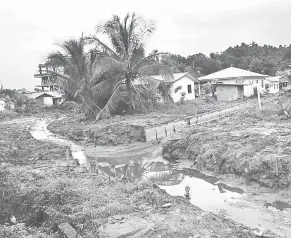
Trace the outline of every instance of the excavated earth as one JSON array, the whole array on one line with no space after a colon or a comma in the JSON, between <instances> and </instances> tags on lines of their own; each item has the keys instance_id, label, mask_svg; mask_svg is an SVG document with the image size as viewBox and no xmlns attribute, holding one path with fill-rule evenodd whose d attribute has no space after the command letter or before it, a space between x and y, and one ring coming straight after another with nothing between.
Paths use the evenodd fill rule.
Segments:
<instances>
[{"instance_id":1,"label":"excavated earth","mask_svg":"<svg viewBox=\"0 0 292 238\"><path fill-rule=\"evenodd\" d=\"M65 155L65 148L49 142L35 140L29 133L31 127L37 123L36 118L21 118L10 121L4 121L0 123L0 146L1 150L0 185L1 202L0 207L0 237L66 237L66 228L75 234L75 229L83 237L231 237L256 237L250 229L231 220L202 210L192 205L182 197L172 197L157 187L149 183L143 183L136 181L121 181L116 179L109 181L107 177L89 172L86 167L73 167L68 171ZM16 218L16 224L10 219L11 215Z\"/></svg>"},{"instance_id":2,"label":"excavated earth","mask_svg":"<svg viewBox=\"0 0 292 238\"><path fill-rule=\"evenodd\" d=\"M183 132L180 137L182 139L170 140L164 144L163 153L165 157L174 160L191 160L196 169L212 171L216 174L232 174L239 175L246 178L251 181L255 181L263 186L271 188L289 188L291 183L291 119L281 112L280 101L286 99L279 99L265 104L262 110L257 109L253 107L245 109L237 113L230 117L204 124L194 126L189 132ZM176 135L177 139L180 136Z\"/></svg>"},{"instance_id":3,"label":"excavated earth","mask_svg":"<svg viewBox=\"0 0 292 238\"><path fill-rule=\"evenodd\" d=\"M121 116L117 115L107 119L95 122L91 120L85 120L83 116L75 112L70 113L63 118L52 122L48 127L52 132L66 137L70 139L87 145L114 146L134 143L137 142L145 142L144 127L155 126L182 119L187 116L204 113L211 111L225 108L240 103L244 103L244 101L221 102L212 100L207 102L201 99L196 99L195 101L185 102L184 105L173 104L161 106L157 108L152 112L147 114L125 115ZM253 99L249 99L251 103L255 103Z\"/></svg>"}]
</instances>

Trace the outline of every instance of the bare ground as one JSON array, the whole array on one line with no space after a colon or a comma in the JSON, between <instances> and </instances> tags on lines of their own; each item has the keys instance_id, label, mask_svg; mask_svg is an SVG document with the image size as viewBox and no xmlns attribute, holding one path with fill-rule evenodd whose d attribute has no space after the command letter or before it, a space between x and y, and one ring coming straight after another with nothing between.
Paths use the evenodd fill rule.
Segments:
<instances>
[{"instance_id":1,"label":"bare ground","mask_svg":"<svg viewBox=\"0 0 292 238\"><path fill-rule=\"evenodd\" d=\"M1 218L0 237L61 237L58 233L58 225L63 222L67 222L84 237L104 237L122 226L125 233L123 237L256 237L249 229L232 221L204 211L192 205L183 198L171 197L155 186L134 181L125 182L117 180L109 182L107 177L86 172L80 168L74 168L71 172L67 171L64 156L64 148L47 142L35 141L28 132L28 127L36 122L31 118L0 123L0 131L6 133L0 133L0 140L1 154L0 181L1 199L0 210ZM9 221L9 215L15 215L18 225L3 225ZM48 210L56 211L54 216L44 216ZM161 208L164 203L171 203L170 208ZM133 222L137 225L138 229L132 229ZM23 163L10 164L11 160ZM32 162L31 158L39 158Z\"/></svg>"},{"instance_id":2,"label":"bare ground","mask_svg":"<svg viewBox=\"0 0 292 238\"><path fill-rule=\"evenodd\" d=\"M222 120L194 126L189 132L183 132L180 140L170 141L164 144L164 154L174 159L189 160L193 161L193 165L200 170L208 170L218 174L233 174L245 177L249 180L255 181L261 185L272 188L289 188L291 183L291 137L291 121L283 112L283 104L290 100L289 95L287 95L265 104L261 110L251 107Z\"/></svg>"},{"instance_id":3,"label":"bare ground","mask_svg":"<svg viewBox=\"0 0 292 238\"><path fill-rule=\"evenodd\" d=\"M210 100L207 102L202 99L197 99L192 101L186 101L183 105L179 104L173 104L161 105L153 108L151 112L146 114L126 115L121 116L117 115L107 119L96 122L84 119L83 115L75 112L68 115L64 118L53 122L48 126L50 130L55 133L66 137L70 139L91 145L114 146L124 144L130 144L136 142L145 142L144 128L148 126L155 126L181 119L187 116L203 113L228 107L239 103L248 102L254 103L254 99L249 99L227 102L222 102L214 100Z\"/></svg>"}]
</instances>

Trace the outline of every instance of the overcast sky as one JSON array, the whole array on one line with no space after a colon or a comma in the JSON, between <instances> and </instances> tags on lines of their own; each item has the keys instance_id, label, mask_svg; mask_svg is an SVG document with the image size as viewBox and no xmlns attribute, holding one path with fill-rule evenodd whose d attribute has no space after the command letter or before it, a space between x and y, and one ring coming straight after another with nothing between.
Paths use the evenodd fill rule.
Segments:
<instances>
[{"instance_id":1,"label":"overcast sky","mask_svg":"<svg viewBox=\"0 0 292 238\"><path fill-rule=\"evenodd\" d=\"M33 89L35 84L40 82L32 77L37 69L37 65L43 61L48 53L57 49L55 43L59 43L71 37L80 37L82 32L86 34L94 33L94 29L97 24L108 19L114 14L123 16L128 12L135 11L138 15L155 20L157 29L153 36L149 39L147 48L148 52L156 49L186 56L201 52L207 55L212 52L220 52L231 46L237 45L243 42L250 43L254 41L261 45L266 44L277 46L291 43L291 5L290 0L185 0L148 0L144 1L134 0L84 0L80 1L70 0L7 0L0 3L0 35L1 39L0 50L0 80L5 88L24 88Z\"/></svg>"}]
</instances>

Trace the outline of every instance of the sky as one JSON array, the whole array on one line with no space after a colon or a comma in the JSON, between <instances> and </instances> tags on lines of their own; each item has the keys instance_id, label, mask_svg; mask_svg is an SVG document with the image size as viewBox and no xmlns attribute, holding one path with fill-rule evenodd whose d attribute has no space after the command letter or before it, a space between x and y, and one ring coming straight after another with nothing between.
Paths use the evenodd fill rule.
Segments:
<instances>
[{"instance_id":1,"label":"sky","mask_svg":"<svg viewBox=\"0 0 292 238\"><path fill-rule=\"evenodd\" d=\"M156 22L156 31L147 41L147 53L155 49L164 52L169 52L185 56L200 53L208 55L212 52L222 52L230 46L256 41L259 45L268 44L276 46L291 44L291 5L290 0L185 0L149 0L145 1L129 0L108 0L104 1L92 0L51 0L47 1L41 0L7 0L0 3L0 83L6 88L26 88L32 90L40 80L32 77L36 73L38 64L43 62L49 53L58 50L57 44L70 38L79 38L84 31L84 35L95 33L95 28L97 24L107 20L114 14L123 16L128 12L134 12L138 15Z\"/></svg>"}]
</instances>

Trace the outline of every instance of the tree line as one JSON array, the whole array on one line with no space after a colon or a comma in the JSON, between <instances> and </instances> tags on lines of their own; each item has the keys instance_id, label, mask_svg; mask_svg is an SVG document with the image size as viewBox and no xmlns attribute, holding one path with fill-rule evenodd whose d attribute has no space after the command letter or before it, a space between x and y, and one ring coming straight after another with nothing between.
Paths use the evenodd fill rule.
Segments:
<instances>
[{"instance_id":1,"label":"tree line","mask_svg":"<svg viewBox=\"0 0 292 238\"><path fill-rule=\"evenodd\" d=\"M276 75L276 72L284 69L291 64L291 44L288 46L284 45L284 46L275 47L270 45L261 46L254 42L250 44L242 43L239 45L231 47L220 53L212 53L208 56L201 53L190 55L186 57L176 54L167 55L163 59L163 63L171 67L174 72L190 72L196 76L207 75L231 66L254 72L265 74L272 76Z\"/></svg>"}]
</instances>

